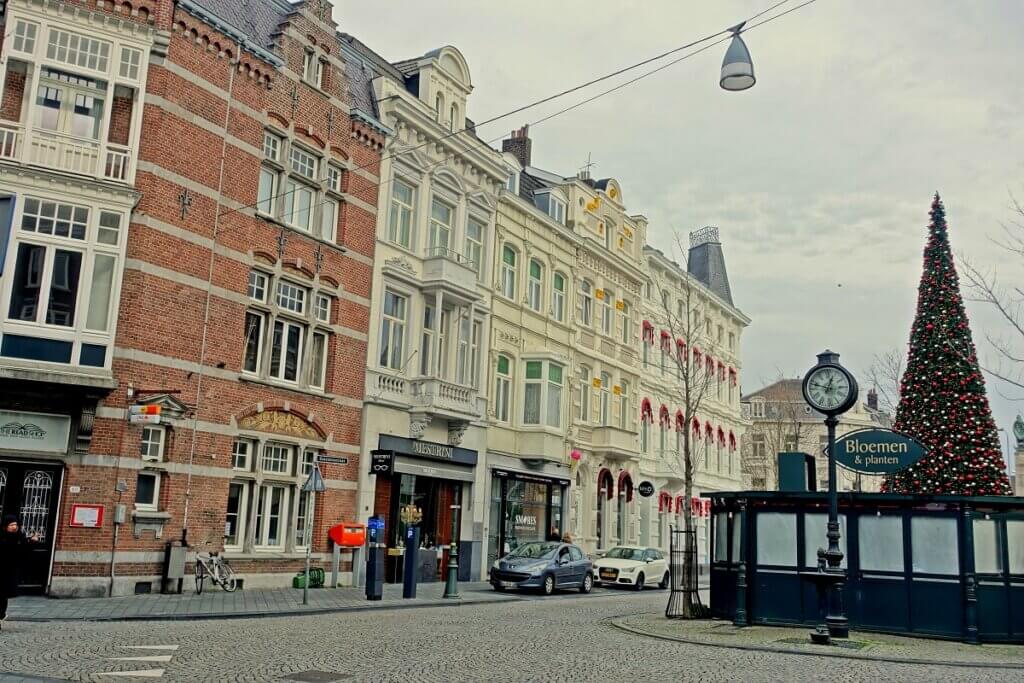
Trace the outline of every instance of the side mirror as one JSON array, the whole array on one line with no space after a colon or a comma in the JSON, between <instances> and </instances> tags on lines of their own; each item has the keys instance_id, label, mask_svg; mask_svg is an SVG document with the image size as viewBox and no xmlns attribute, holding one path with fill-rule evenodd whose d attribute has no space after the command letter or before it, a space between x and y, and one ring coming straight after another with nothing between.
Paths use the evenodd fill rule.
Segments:
<instances>
[{"instance_id":1,"label":"side mirror","mask_svg":"<svg viewBox=\"0 0 1024 683\"><path fill-rule=\"evenodd\" d=\"M653 558L647 558L646 560L645 558L645 563L649 563L648 564L654 561Z\"/></svg>"},{"instance_id":2,"label":"side mirror","mask_svg":"<svg viewBox=\"0 0 1024 683\"><path fill-rule=\"evenodd\" d=\"M567 557L564 557L560 558L558 563L560 567L561 566L568 565L571 561L569 557L565 556Z\"/></svg>"}]
</instances>

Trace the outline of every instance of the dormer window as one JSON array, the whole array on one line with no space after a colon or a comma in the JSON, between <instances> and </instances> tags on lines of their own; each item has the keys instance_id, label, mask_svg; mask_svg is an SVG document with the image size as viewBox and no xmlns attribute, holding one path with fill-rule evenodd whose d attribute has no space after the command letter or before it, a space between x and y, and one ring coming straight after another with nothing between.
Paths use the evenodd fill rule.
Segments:
<instances>
[{"instance_id":1,"label":"dormer window","mask_svg":"<svg viewBox=\"0 0 1024 683\"><path fill-rule=\"evenodd\" d=\"M567 202L561 197L550 191L546 191L535 194L535 202L538 208L542 210L554 220L559 223L564 225L566 216Z\"/></svg>"}]
</instances>

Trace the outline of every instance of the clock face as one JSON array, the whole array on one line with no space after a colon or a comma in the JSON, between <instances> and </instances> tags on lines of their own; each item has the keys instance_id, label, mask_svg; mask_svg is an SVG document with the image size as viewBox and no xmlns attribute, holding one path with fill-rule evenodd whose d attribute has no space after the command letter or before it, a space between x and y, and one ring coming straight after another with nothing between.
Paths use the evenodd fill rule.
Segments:
<instances>
[{"instance_id":1,"label":"clock face","mask_svg":"<svg viewBox=\"0 0 1024 683\"><path fill-rule=\"evenodd\" d=\"M829 412L837 409L847 401L852 389L849 379L846 374L836 368L826 366L813 371L807 381L807 397L812 407L822 412Z\"/></svg>"}]
</instances>

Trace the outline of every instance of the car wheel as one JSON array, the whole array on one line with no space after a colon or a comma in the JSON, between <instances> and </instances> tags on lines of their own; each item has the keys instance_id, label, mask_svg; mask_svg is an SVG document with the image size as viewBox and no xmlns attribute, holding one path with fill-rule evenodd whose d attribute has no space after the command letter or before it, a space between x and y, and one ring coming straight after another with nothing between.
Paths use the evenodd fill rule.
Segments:
<instances>
[{"instance_id":1,"label":"car wheel","mask_svg":"<svg viewBox=\"0 0 1024 683\"><path fill-rule=\"evenodd\" d=\"M669 588L670 582L670 572L666 571L660 583L659 584L659 588L663 590Z\"/></svg>"},{"instance_id":2,"label":"car wheel","mask_svg":"<svg viewBox=\"0 0 1024 683\"><path fill-rule=\"evenodd\" d=\"M642 591L644 587L645 578L643 573L640 573L638 577L634 586L635 590Z\"/></svg>"},{"instance_id":3,"label":"car wheel","mask_svg":"<svg viewBox=\"0 0 1024 683\"><path fill-rule=\"evenodd\" d=\"M553 594L555 586L555 581L553 575L549 575L545 576L544 581L542 587L542 592L545 596L549 596Z\"/></svg>"},{"instance_id":4,"label":"car wheel","mask_svg":"<svg viewBox=\"0 0 1024 683\"><path fill-rule=\"evenodd\" d=\"M580 588L580 593L587 594L591 592L594 584L593 576L588 572L585 576L583 580L582 584Z\"/></svg>"}]
</instances>

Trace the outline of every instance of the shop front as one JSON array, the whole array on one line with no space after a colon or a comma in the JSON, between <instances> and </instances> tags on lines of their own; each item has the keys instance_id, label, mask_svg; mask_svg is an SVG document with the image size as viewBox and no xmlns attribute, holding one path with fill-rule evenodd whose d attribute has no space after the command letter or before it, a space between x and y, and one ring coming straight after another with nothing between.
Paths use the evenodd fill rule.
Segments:
<instances>
[{"instance_id":1,"label":"shop front","mask_svg":"<svg viewBox=\"0 0 1024 683\"><path fill-rule=\"evenodd\" d=\"M48 588L57 525L61 487L64 471L64 459L68 453L71 419L68 415L6 410L0 410L0 514L5 517L11 515L17 517L23 531L38 540L31 544L24 564L19 571L21 592L37 594L45 592Z\"/></svg>"},{"instance_id":2,"label":"shop front","mask_svg":"<svg viewBox=\"0 0 1024 683\"><path fill-rule=\"evenodd\" d=\"M421 530L417 558L417 575L420 583L444 580L453 528L458 533L460 580L469 580L473 563L474 543L463 538L464 512L470 499L478 456L477 451L445 444L380 434L377 449L372 452L370 473L376 475L374 498L374 515L384 518L387 549L385 568L385 580L390 583L402 583L405 564L409 555L406 546L409 527L415 524Z\"/></svg>"},{"instance_id":3,"label":"shop front","mask_svg":"<svg viewBox=\"0 0 1024 683\"><path fill-rule=\"evenodd\" d=\"M547 540L553 537L562 538L565 529L566 506L570 479L555 478L503 469L492 469L491 474L490 517L490 529L488 535L488 566L523 543L530 541Z\"/></svg>"}]
</instances>

